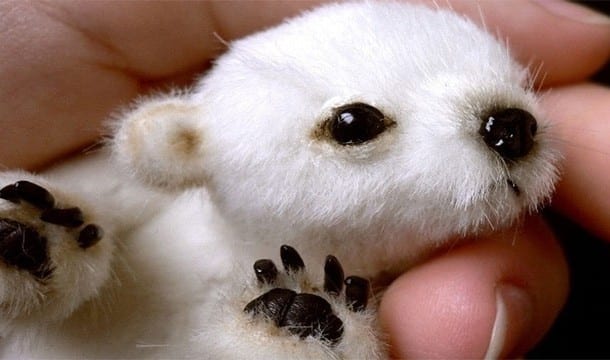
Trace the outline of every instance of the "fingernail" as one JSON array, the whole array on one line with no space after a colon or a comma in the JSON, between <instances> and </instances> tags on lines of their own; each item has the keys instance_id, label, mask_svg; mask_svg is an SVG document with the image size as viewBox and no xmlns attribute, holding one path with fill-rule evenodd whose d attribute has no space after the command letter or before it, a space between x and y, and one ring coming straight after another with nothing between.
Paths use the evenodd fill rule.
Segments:
<instances>
[{"instance_id":1,"label":"fingernail","mask_svg":"<svg viewBox=\"0 0 610 360\"><path fill-rule=\"evenodd\" d=\"M519 343L523 336L526 335L531 326L533 311L533 303L531 297L520 287L510 284L501 284L496 289L496 316L490 338L489 346L485 355L485 359L496 359L508 356Z\"/></svg>"},{"instance_id":2,"label":"fingernail","mask_svg":"<svg viewBox=\"0 0 610 360\"><path fill-rule=\"evenodd\" d=\"M569 19L575 21L587 24L610 25L610 17L581 5L563 0L533 0L538 4L554 15Z\"/></svg>"}]
</instances>

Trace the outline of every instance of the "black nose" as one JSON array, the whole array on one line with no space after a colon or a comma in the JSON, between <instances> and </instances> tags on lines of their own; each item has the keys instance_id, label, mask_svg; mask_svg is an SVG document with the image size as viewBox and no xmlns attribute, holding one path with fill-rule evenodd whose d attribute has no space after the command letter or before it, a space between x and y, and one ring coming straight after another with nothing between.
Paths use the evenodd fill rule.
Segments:
<instances>
[{"instance_id":1,"label":"black nose","mask_svg":"<svg viewBox=\"0 0 610 360\"><path fill-rule=\"evenodd\" d=\"M529 112L516 108L508 108L491 113L484 118L479 132L488 146L495 151L505 159L514 159L528 155L534 144L534 139L537 129L537 123L535 119Z\"/></svg>"}]
</instances>

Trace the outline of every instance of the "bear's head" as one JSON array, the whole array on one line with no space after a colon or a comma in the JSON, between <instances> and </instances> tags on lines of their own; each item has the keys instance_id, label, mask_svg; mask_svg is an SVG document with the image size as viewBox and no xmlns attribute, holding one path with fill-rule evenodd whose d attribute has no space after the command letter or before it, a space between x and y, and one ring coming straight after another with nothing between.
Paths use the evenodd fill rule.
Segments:
<instances>
[{"instance_id":1,"label":"bear's head","mask_svg":"<svg viewBox=\"0 0 610 360\"><path fill-rule=\"evenodd\" d=\"M410 255L445 239L512 223L528 210L534 210L551 195L557 175L557 155L549 143L548 125L536 102L526 70L515 62L503 45L469 21L450 12L399 3L373 2L326 6L276 27L235 42L191 91L141 100L122 120L115 138L115 152L119 160L145 181L170 188L205 186L224 217L248 240L283 243L304 242L316 247L321 240L351 251L367 251Z\"/></svg>"}]
</instances>

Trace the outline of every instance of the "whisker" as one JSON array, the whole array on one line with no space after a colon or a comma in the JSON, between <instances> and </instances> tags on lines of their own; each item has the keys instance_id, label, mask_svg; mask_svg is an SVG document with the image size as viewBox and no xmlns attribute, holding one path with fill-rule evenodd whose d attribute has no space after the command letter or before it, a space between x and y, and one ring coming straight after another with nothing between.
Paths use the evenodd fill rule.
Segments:
<instances>
[{"instance_id":1,"label":"whisker","mask_svg":"<svg viewBox=\"0 0 610 360\"><path fill-rule=\"evenodd\" d=\"M481 27L487 32L491 32L488 30L490 30L488 26L484 15L483 10L480 3L477 2L477 9ZM506 48L508 52L509 47L507 46Z\"/></svg>"},{"instance_id":2,"label":"whisker","mask_svg":"<svg viewBox=\"0 0 610 360\"><path fill-rule=\"evenodd\" d=\"M544 87L544 83L546 80L548 73L546 72L543 73L543 63L538 63L537 65L533 65L533 61L530 61L527 67L530 75L528 87L527 86L528 90L533 91L539 94Z\"/></svg>"}]
</instances>

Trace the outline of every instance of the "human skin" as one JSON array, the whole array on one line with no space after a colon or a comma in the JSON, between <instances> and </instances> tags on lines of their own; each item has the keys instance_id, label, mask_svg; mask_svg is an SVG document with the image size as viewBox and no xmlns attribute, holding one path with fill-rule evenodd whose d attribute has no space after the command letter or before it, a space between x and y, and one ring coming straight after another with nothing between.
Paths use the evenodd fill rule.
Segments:
<instances>
[{"instance_id":1,"label":"human skin","mask_svg":"<svg viewBox=\"0 0 610 360\"><path fill-rule=\"evenodd\" d=\"M0 144L0 161L4 166L37 169L91 144L100 134L100 126L112 111L127 104L139 95L171 85L187 85L193 75L205 69L211 60L223 51L224 45L217 39L231 40L276 23L284 18L317 4L313 2L109 2L41 2L0 1L0 48L3 54L0 64L0 122L3 134ZM406 273L389 288L381 303L380 319L389 336L393 357L480 357L484 355L518 356L532 346L549 327L563 303L568 286L566 265L558 245L549 229L540 219L533 217L513 228L444 252ZM544 4L515 0L510 2L451 2L453 8L485 26L507 42L517 58L542 74L538 86L543 90L553 87L551 92L543 96L543 106L556 126L557 142L564 154L563 177L555 199L556 209L578 221L606 239L610 238L610 197L605 186L608 182L608 122L600 119L610 119L610 90L585 82L607 59L610 53L610 23L574 5L553 2ZM508 308L505 337L492 336L499 300Z\"/></svg>"}]
</instances>

